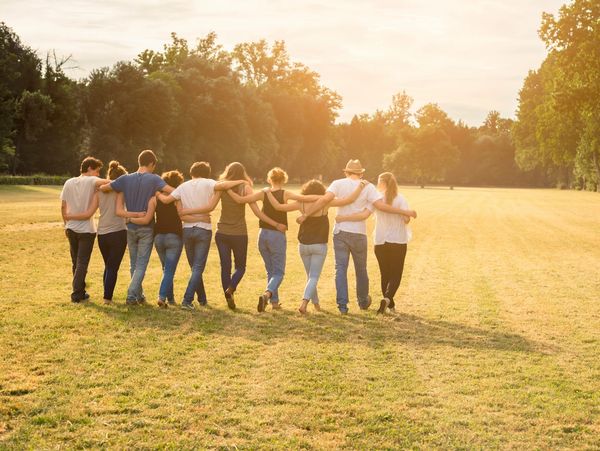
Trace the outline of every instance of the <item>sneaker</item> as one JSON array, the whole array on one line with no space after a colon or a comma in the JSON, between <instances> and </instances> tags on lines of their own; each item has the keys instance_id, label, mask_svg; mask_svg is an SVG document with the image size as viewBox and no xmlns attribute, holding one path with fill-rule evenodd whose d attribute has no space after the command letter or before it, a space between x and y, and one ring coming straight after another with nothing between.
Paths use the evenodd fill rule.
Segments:
<instances>
[{"instance_id":1,"label":"sneaker","mask_svg":"<svg viewBox=\"0 0 600 451\"><path fill-rule=\"evenodd\" d=\"M225 296L227 303L227 305L229 309L234 310L236 309L236 306L233 293L227 291L225 292Z\"/></svg>"},{"instance_id":2,"label":"sneaker","mask_svg":"<svg viewBox=\"0 0 600 451\"><path fill-rule=\"evenodd\" d=\"M368 295L367 298L367 300L365 304L360 306L360 309L365 311L369 309L369 308L372 303L372 299L370 295Z\"/></svg>"},{"instance_id":3,"label":"sneaker","mask_svg":"<svg viewBox=\"0 0 600 451\"><path fill-rule=\"evenodd\" d=\"M389 299L385 298L383 298L380 302L380 306L378 310L377 309L377 314L384 314L386 309L389 304Z\"/></svg>"},{"instance_id":4,"label":"sneaker","mask_svg":"<svg viewBox=\"0 0 600 451\"><path fill-rule=\"evenodd\" d=\"M199 305L202 307L206 307L208 306L208 302L206 301L199 301Z\"/></svg>"},{"instance_id":5,"label":"sneaker","mask_svg":"<svg viewBox=\"0 0 600 451\"><path fill-rule=\"evenodd\" d=\"M195 309L191 303L183 302L182 301L181 308L182 309L192 311Z\"/></svg>"},{"instance_id":6,"label":"sneaker","mask_svg":"<svg viewBox=\"0 0 600 451\"><path fill-rule=\"evenodd\" d=\"M84 295L83 299L81 300L84 301L88 301L90 299L90 295L86 292Z\"/></svg>"},{"instance_id":7,"label":"sneaker","mask_svg":"<svg viewBox=\"0 0 600 451\"><path fill-rule=\"evenodd\" d=\"M126 301L126 305L130 306L134 306L138 305L138 301L133 299L127 299Z\"/></svg>"},{"instance_id":8,"label":"sneaker","mask_svg":"<svg viewBox=\"0 0 600 451\"><path fill-rule=\"evenodd\" d=\"M145 297L138 299L137 302L138 305L147 305L147 302Z\"/></svg>"},{"instance_id":9,"label":"sneaker","mask_svg":"<svg viewBox=\"0 0 600 451\"><path fill-rule=\"evenodd\" d=\"M266 305L267 301L265 298L265 295L260 295L259 298L257 306L257 311L260 312L264 312L265 310Z\"/></svg>"}]
</instances>

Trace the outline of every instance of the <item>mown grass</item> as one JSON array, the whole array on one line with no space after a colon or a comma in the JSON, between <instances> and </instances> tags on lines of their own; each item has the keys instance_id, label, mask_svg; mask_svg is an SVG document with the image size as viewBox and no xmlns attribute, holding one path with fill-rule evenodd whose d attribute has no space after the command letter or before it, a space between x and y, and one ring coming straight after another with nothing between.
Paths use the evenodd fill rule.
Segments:
<instances>
[{"instance_id":1,"label":"mown grass","mask_svg":"<svg viewBox=\"0 0 600 451\"><path fill-rule=\"evenodd\" d=\"M415 239L409 246L405 275L398 298L398 314L378 318L373 311L359 312L354 299L348 317L336 314L331 250L320 285L324 313L301 316L295 312L305 277L296 248L296 225L289 231L288 270L282 289L284 312L255 313L256 298L264 284L264 269L256 248L256 221L251 217L249 268L238 295L239 312L229 312L220 294L218 256L213 244L206 276L210 307L192 313L176 309L160 310L153 305L131 308L123 306L129 267L124 260L114 306L101 305L101 255L95 249L88 279L93 301L84 306L69 303L70 266L67 243L59 223L58 187L0 187L0 448L269 448L600 448L600 276L600 198L596 193L508 189L402 190L421 216L413 223ZM150 300L155 296L161 275L155 253L144 286ZM180 300L190 270L182 259L176 279L176 295ZM372 251L368 257L373 296L378 299L378 272Z\"/></svg>"}]
</instances>

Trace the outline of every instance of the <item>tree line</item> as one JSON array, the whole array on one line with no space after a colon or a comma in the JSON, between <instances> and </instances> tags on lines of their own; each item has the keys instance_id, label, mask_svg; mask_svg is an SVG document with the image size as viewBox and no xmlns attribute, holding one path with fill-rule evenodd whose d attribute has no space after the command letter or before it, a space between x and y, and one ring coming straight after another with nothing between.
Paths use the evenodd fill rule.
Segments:
<instances>
[{"instance_id":1,"label":"tree line","mask_svg":"<svg viewBox=\"0 0 600 451\"><path fill-rule=\"evenodd\" d=\"M64 74L69 61L50 54L43 60L5 24L0 24L0 172L16 174L74 174L80 157L91 154L105 161L116 157L131 169L141 148L152 148L159 156L162 168L186 168L192 160L209 160L217 171L233 160L242 161L253 175L260 179L274 164L286 167L292 179L303 180L312 177L335 178L349 158L359 158L367 165L369 178L386 169L395 173L401 182L423 184L523 186L564 186L597 189L600 176L598 167L599 93L598 7L587 0L577 0L561 9L559 18L545 13L540 34L550 52L539 70L530 72L521 91L516 122L491 110L479 128L451 119L437 104L431 103L414 110L412 98L405 92L396 93L387 109L355 116L348 123L335 123L343 99L335 92L322 84L318 73L291 59L283 41L239 43L229 52L219 44L215 33L210 33L192 44L173 33L161 50L144 50L135 59L92 71L86 79L76 81Z\"/></svg>"}]
</instances>

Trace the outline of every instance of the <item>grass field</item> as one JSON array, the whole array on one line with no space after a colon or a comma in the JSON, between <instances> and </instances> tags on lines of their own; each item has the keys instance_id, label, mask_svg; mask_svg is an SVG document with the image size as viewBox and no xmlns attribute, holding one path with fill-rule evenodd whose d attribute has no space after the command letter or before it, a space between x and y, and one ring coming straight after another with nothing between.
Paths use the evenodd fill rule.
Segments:
<instances>
[{"instance_id":1,"label":"grass field","mask_svg":"<svg viewBox=\"0 0 600 451\"><path fill-rule=\"evenodd\" d=\"M237 294L239 312L229 312L220 294L218 256L213 244L205 277L210 307L193 312L149 306L128 308L123 305L128 279L127 255L121 270L116 306L102 306L101 255L95 248L88 280L92 303L71 305L69 249L59 221L58 187L0 187L0 448L273 448L555 448L600 449L600 197L597 193L545 190L482 189L402 189L420 217L413 223L414 239L409 246L405 274L397 300L397 314L377 317L374 311L360 312L353 298L349 316L336 314L332 249L319 286L324 313L301 316L296 311L305 278L296 247L296 224L289 230L288 269L282 288L283 312L255 313L257 296L264 287L263 265L256 248L257 221L250 217L249 268ZM154 252L144 286L149 299L155 299L160 279L158 259ZM182 258L175 282L179 302L190 270ZM371 294L379 300L377 265L370 249Z\"/></svg>"}]
</instances>

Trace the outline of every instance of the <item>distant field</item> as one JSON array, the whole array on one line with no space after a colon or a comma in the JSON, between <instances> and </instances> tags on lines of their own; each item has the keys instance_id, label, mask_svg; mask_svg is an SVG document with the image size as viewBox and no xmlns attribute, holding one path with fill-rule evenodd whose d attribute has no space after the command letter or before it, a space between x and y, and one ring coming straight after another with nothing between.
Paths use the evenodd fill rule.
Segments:
<instances>
[{"instance_id":1,"label":"distant field","mask_svg":"<svg viewBox=\"0 0 600 451\"><path fill-rule=\"evenodd\" d=\"M58 187L0 187L0 449L45 448L293 448L508 448L531 449L576 448L600 449L600 194L587 192L503 189L401 189L418 213L394 316L377 317L374 311L360 312L354 298L347 318L336 314L332 246L319 287L324 313L296 314L305 276L297 251L295 218L288 234L288 270L281 292L284 311L256 314L256 298L264 287L264 269L256 248L257 220L250 216L249 268L238 292L239 312L229 312L220 294L218 256L213 242L205 277L210 307L192 312L150 306L129 308L123 305L128 279L128 256L122 267L115 306L102 306L101 255L95 248L88 280L93 301L84 306L69 303L70 262L59 213ZM154 253L144 287L150 301L156 298L160 277L158 258ZM180 302L190 270L182 257L175 282L177 298ZM378 268L370 248L369 267L372 297L379 299Z\"/></svg>"}]
</instances>

